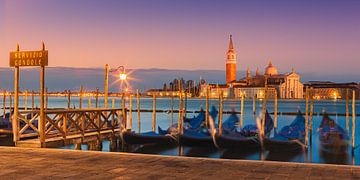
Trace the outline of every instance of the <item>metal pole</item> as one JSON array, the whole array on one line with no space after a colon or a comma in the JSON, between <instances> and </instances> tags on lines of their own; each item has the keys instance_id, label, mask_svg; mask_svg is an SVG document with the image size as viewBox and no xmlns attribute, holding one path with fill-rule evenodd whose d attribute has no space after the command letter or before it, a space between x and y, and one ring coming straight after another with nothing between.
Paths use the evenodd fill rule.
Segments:
<instances>
[{"instance_id":1,"label":"metal pole","mask_svg":"<svg viewBox=\"0 0 360 180\"><path fill-rule=\"evenodd\" d=\"M142 132L141 131L141 127L140 114L140 97L139 90L137 90L137 109L138 123L138 133Z\"/></svg>"},{"instance_id":2,"label":"metal pole","mask_svg":"<svg viewBox=\"0 0 360 180\"><path fill-rule=\"evenodd\" d=\"M45 139L45 122L44 105L44 94L45 76L45 66L41 66L40 77L40 117L38 126L40 137L41 147L44 147ZM43 50L45 50L44 48Z\"/></svg>"},{"instance_id":3,"label":"metal pole","mask_svg":"<svg viewBox=\"0 0 360 180\"><path fill-rule=\"evenodd\" d=\"M109 70L109 66L107 63L105 66L105 77L104 92L104 107L107 108L108 106L108 84L109 80L108 79Z\"/></svg>"},{"instance_id":4,"label":"metal pole","mask_svg":"<svg viewBox=\"0 0 360 180\"><path fill-rule=\"evenodd\" d=\"M18 105L19 81L19 66L17 66L15 67L14 78L14 93L15 98L14 103L14 115L12 121L13 135L13 139L15 143L16 144L19 139L18 135L19 131L18 126ZM11 111L11 105L10 107L10 113ZM11 117L10 115L10 119L11 121ZM11 99L10 102L11 104ZM10 96L11 98L11 95Z\"/></svg>"}]
</instances>

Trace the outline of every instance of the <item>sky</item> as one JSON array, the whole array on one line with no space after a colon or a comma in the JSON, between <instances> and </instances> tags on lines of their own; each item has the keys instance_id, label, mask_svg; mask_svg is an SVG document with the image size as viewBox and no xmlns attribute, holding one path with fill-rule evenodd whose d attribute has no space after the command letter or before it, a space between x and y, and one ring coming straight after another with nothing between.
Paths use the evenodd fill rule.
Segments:
<instances>
[{"instance_id":1,"label":"sky","mask_svg":"<svg viewBox=\"0 0 360 180\"><path fill-rule=\"evenodd\" d=\"M107 0L0 0L0 67L8 67L9 52L15 50L17 42L22 50L35 50L40 49L41 41L44 41L49 52L49 66L84 67L104 67L106 62L112 67L122 65L130 69L146 68L187 69L191 70L202 69L225 70L225 56L230 34L232 34L237 54L237 64L238 70L245 70L249 66L253 72L258 66L262 72L271 57L274 65L282 72L290 71L293 67L297 72L313 73L360 74L357 72L360 65L360 0L315 0L272 0L246 0L240 1L232 0Z\"/></svg>"}]
</instances>

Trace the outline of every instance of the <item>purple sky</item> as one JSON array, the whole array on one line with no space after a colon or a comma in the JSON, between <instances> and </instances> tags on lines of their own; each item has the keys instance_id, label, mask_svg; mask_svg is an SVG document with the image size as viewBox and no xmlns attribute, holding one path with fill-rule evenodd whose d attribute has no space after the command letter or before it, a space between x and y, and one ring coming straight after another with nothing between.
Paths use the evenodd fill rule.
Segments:
<instances>
[{"instance_id":1,"label":"purple sky","mask_svg":"<svg viewBox=\"0 0 360 180\"><path fill-rule=\"evenodd\" d=\"M110 0L104 1L100 0L0 0L0 67L8 67L9 51L14 50L18 41L21 49L31 50L40 48L40 42L44 40L49 50L49 66L87 67L103 67L106 62L112 65L124 65L129 68L207 69L216 69L223 70L225 66L225 55L229 34L233 34L233 38L238 55L238 70L244 70L249 66L254 72L257 66L262 70L267 64L268 58L272 58L274 65L278 67L280 72L291 71L292 66L299 72L323 73L334 72L338 74L356 74L360 65L360 1L356 0L337 1L327 0L277 0L273 1L263 0L256 1L250 0L239 1L233 0Z\"/></svg>"}]
</instances>

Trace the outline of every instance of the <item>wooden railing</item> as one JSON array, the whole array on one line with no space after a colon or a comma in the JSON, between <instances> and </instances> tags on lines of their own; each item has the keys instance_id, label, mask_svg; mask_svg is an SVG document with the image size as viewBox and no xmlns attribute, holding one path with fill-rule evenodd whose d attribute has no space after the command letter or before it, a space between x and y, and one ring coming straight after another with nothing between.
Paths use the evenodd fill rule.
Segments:
<instances>
[{"instance_id":1,"label":"wooden railing","mask_svg":"<svg viewBox=\"0 0 360 180\"><path fill-rule=\"evenodd\" d=\"M117 129L124 127L124 123L125 123L122 119L121 109L68 109L64 110L44 110L44 128L43 132L39 131L40 127L39 119L40 119L40 110L30 111L20 111L18 118L18 125L19 129L17 131L19 139L38 136L39 137L43 134L45 138L59 137L63 137L65 139L69 136L79 134L83 135L87 133L93 132L97 132L99 133L104 130L112 130L113 132Z\"/></svg>"}]
</instances>

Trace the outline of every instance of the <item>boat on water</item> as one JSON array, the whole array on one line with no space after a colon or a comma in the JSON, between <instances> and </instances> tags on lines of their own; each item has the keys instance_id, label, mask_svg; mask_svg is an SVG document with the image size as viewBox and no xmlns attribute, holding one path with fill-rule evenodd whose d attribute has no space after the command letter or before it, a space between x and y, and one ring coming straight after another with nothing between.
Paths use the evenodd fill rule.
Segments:
<instances>
[{"instance_id":1,"label":"boat on water","mask_svg":"<svg viewBox=\"0 0 360 180\"><path fill-rule=\"evenodd\" d=\"M220 149L234 149L239 150L260 149L261 145L259 135L259 130L256 124L245 125L240 131L237 131L236 128L231 128L230 124L238 122L238 118L234 112L233 112L227 121L230 121L224 123L231 123L229 124L225 124L223 125L222 134L217 133L215 137L215 141L217 145ZM269 136L270 133L274 126L273 121L271 117L267 111L265 114L265 136Z\"/></svg>"},{"instance_id":2,"label":"boat on water","mask_svg":"<svg viewBox=\"0 0 360 180\"><path fill-rule=\"evenodd\" d=\"M322 120L322 121L318 130L319 130L320 150L324 153L337 155L346 154L348 151L349 141L349 137L345 130L336 123L335 120L331 119L327 113L324 113Z\"/></svg>"},{"instance_id":3,"label":"boat on water","mask_svg":"<svg viewBox=\"0 0 360 180\"><path fill-rule=\"evenodd\" d=\"M148 131L150 132L137 133L133 131L130 131L130 130L122 132L122 137L124 141L126 144L139 145L145 145L150 144L155 145L153 144L160 145L173 145L177 143L178 136L179 132L178 134L177 124L174 124L166 130L161 129L158 125L158 132ZM199 114L196 117L184 119L184 129L190 129L194 131L198 130L200 127L203 121L205 121L205 112L201 109Z\"/></svg>"},{"instance_id":4,"label":"boat on water","mask_svg":"<svg viewBox=\"0 0 360 180\"><path fill-rule=\"evenodd\" d=\"M183 132L179 134L179 144L184 146L201 147L215 147L214 144L210 131L206 126L205 118L200 122L200 126L198 127L199 128L190 126L188 127L184 126ZM218 113L217 109L213 106L209 114L210 115L212 119L216 119Z\"/></svg>"},{"instance_id":5,"label":"boat on water","mask_svg":"<svg viewBox=\"0 0 360 180\"><path fill-rule=\"evenodd\" d=\"M297 115L291 124L282 128L279 133L277 133L274 137L268 138L270 137L265 137L264 140L264 147L271 152L289 152L300 151L305 149L305 119L301 112L299 110Z\"/></svg>"}]
</instances>

